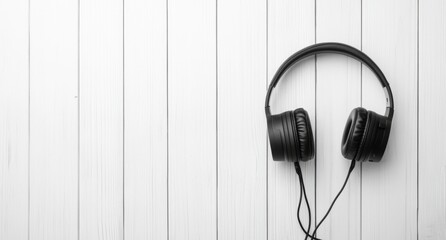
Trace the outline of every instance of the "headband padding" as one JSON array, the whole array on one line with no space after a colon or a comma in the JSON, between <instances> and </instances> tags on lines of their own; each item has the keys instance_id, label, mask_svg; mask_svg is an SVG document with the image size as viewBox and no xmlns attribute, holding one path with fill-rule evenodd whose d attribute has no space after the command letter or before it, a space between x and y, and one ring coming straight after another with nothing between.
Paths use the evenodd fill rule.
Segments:
<instances>
[{"instance_id":1,"label":"headband padding","mask_svg":"<svg viewBox=\"0 0 446 240\"><path fill-rule=\"evenodd\" d=\"M357 154L360 149L361 144L364 134L366 128L367 118L368 113L366 109L360 107L353 109L347 121L344 131L342 139L342 145L341 150L344 157L348 159L353 160Z\"/></svg>"},{"instance_id":2,"label":"headband padding","mask_svg":"<svg viewBox=\"0 0 446 240\"><path fill-rule=\"evenodd\" d=\"M314 157L314 143L312 130L310 120L307 111L301 108L294 110L294 116L296 128L296 133L298 141L297 146L296 145L298 152L299 160L303 161L307 161Z\"/></svg>"}]
</instances>

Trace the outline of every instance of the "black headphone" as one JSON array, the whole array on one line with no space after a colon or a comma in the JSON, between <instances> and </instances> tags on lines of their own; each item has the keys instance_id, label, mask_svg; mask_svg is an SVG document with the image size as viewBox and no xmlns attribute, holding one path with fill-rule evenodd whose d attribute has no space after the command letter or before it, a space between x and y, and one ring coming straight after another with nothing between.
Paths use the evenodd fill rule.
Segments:
<instances>
[{"instance_id":1,"label":"black headphone","mask_svg":"<svg viewBox=\"0 0 446 240\"><path fill-rule=\"evenodd\" d=\"M284 73L292 66L299 61L309 56L321 53L333 53L342 54L354 58L363 63L371 69L380 82L384 90L386 98L386 111L384 116L360 107L353 109L348 119L343 133L341 150L344 157L351 160L362 161L370 161L375 162L380 161L386 148L390 132L394 109L393 96L389 85L384 75L377 65L365 54L359 50L350 46L339 43L321 43L309 46L293 54L279 67L272 80L266 96L265 107L269 137L273 159L277 161L288 161L292 162L307 161L314 157L314 142L310 120L307 111L302 108L275 115L271 115L269 102L272 91Z\"/></svg>"}]
</instances>

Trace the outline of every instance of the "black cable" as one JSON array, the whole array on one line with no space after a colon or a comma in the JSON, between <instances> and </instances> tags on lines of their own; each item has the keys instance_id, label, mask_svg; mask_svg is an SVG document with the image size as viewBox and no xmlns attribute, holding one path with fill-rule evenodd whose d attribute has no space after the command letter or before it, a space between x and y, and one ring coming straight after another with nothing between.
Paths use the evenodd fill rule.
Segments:
<instances>
[{"instance_id":1,"label":"black cable","mask_svg":"<svg viewBox=\"0 0 446 240\"><path fill-rule=\"evenodd\" d=\"M305 240L309 237L310 237L310 240L322 240L310 235L311 229L311 213L310 206L305 189L305 185L303 183L303 179L301 175L302 182L301 187L302 185L304 198L306 203L309 216L309 223L307 231L304 231L304 232L306 235Z\"/></svg>"},{"instance_id":2,"label":"black cable","mask_svg":"<svg viewBox=\"0 0 446 240\"><path fill-rule=\"evenodd\" d=\"M302 230L305 234L306 235L305 240L309 239L308 238L308 237L312 240L321 240L323 239L316 238L315 235L317 231L321 224L322 224L329 214L338 198L343 191L353 170L355 166L356 161L352 160L347 176L340 190L335 197L326 213L322 219L316 226L311 236L309 233L311 229L311 212L308 200L306 193L301 170L298 162L295 162L295 166L296 172L298 175L300 183L300 195L298 207L297 212L297 218L300 226ZM307 207L308 212L309 216L309 223L308 228L309 229L305 230L301 222L300 215L300 208L302 200L302 193L303 193Z\"/></svg>"},{"instance_id":3,"label":"black cable","mask_svg":"<svg viewBox=\"0 0 446 240\"><path fill-rule=\"evenodd\" d=\"M298 206L297 211L297 216L298 222L300 226L300 227L304 233L305 232L307 235L311 235L307 232L306 232L305 228L304 228L302 223L300 219L300 210L302 199L302 185L303 184L299 183L300 189L300 194Z\"/></svg>"},{"instance_id":4,"label":"black cable","mask_svg":"<svg viewBox=\"0 0 446 240\"><path fill-rule=\"evenodd\" d=\"M303 232L307 233L306 234L305 240L311 235L309 234L311 230L311 210L308 201L305 188L303 181L302 173L300 167L299 162L297 162L297 167L296 171L298 171L299 180L300 184L300 188L303 192L303 194L307 207L308 214L309 218L307 230ZM298 216L299 218L300 216L300 212ZM300 199L302 197L302 193L301 195Z\"/></svg>"},{"instance_id":5,"label":"black cable","mask_svg":"<svg viewBox=\"0 0 446 240\"><path fill-rule=\"evenodd\" d=\"M344 189L353 170L355 166L356 161L354 160L352 160L351 163L347 176L342 187L332 202L329 208L326 213L322 219L317 225L314 231L313 232L312 237L314 237L316 233L317 230L326 218L332 209L334 205L334 204Z\"/></svg>"},{"instance_id":6,"label":"black cable","mask_svg":"<svg viewBox=\"0 0 446 240\"><path fill-rule=\"evenodd\" d=\"M320 240L322 239L314 238L312 237L310 232L310 228L307 230L304 228L300 218L300 209L302 198L302 183L300 186L300 195L298 208L297 213L297 218L300 226L302 230L306 235L306 240L309 236L311 239L312 240ZM308 207L308 202L306 202L306 203ZM311 213L310 214L311 216Z\"/></svg>"},{"instance_id":7,"label":"black cable","mask_svg":"<svg viewBox=\"0 0 446 240\"><path fill-rule=\"evenodd\" d=\"M311 225L311 212L309 202L306 193L305 186L303 180L303 176L300 167L299 162L295 162L295 169L297 174L298 174L300 185L300 194L298 207L297 212L297 218L300 226L302 230L306 235L305 240L310 236L310 240L321 240L310 235ZM309 225L307 230L304 228L300 218L300 208L302 200L302 195L304 195L307 208L309 216Z\"/></svg>"}]
</instances>

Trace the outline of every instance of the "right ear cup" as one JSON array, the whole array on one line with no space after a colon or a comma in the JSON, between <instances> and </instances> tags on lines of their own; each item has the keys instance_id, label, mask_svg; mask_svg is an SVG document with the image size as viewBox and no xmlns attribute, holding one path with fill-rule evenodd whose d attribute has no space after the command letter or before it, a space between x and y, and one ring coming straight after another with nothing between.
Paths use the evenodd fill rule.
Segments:
<instances>
[{"instance_id":1,"label":"right ear cup","mask_svg":"<svg viewBox=\"0 0 446 240\"><path fill-rule=\"evenodd\" d=\"M366 129L366 127L368 116L368 111L363 108L359 107L354 109L353 109L347 121L344 131L342 139L342 144L341 151L344 157L348 159L352 160L356 158L359 150L360 150L361 143L364 137L364 133Z\"/></svg>"},{"instance_id":2,"label":"right ear cup","mask_svg":"<svg viewBox=\"0 0 446 240\"><path fill-rule=\"evenodd\" d=\"M372 111L368 111L368 115L366 129L364 133L363 139L357 154L354 160L361 161L370 161L375 162L380 161L385 151L389 136L390 133L391 123L387 117L380 115Z\"/></svg>"},{"instance_id":3,"label":"right ear cup","mask_svg":"<svg viewBox=\"0 0 446 240\"><path fill-rule=\"evenodd\" d=\"M302 108L299 108L294 111L295 131L295 139L297 139L297 143L295 144L297 149L298 159L302 161L308 161L314 157L314 142L311 124L307 111Z\"/></svg>"}]
</instances>

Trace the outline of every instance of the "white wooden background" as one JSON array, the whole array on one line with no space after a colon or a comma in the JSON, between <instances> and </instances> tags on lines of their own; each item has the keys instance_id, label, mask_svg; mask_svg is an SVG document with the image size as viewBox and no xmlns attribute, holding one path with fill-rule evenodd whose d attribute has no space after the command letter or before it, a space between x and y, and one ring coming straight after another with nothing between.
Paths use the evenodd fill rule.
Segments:
<instances>
[{"instance_id":1,"label":"white wooden background","mask_svg":"<svg viewBox=\"0 0 446 240\"><path fill-rule=\"evenodd\" d=\"M361 49L376 61L388 78L394 94L396 109L390 139L384 159L379 163L364 163L355 169L347 188L318 234L322 239L379 240L446 239L446 148L443 136L446 131L444 106L446 102L446 2L442 0L220 0L0 0L0 240L152 239L157 240L202 239L206 240L229 239L263 240L304 239L294 216L298 199L298 180L291 163L272 162L267 140L263 105L268 82L281 62L292 53L310 44L328 41L340 41ZM354 60L337 55L319 55L305 61L287 73L273 95L272 108L275 113L303 106L309 112L317 145L316 159L302 165L311 203L319 220L342 183L349 165L340 152L341 137L347 116L354 107L362 106L380 113L385 112L382 89L369 70Z\"/></svg>"}]
</instances>

